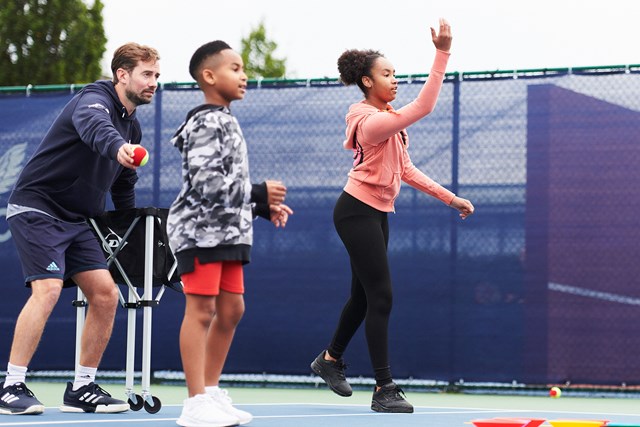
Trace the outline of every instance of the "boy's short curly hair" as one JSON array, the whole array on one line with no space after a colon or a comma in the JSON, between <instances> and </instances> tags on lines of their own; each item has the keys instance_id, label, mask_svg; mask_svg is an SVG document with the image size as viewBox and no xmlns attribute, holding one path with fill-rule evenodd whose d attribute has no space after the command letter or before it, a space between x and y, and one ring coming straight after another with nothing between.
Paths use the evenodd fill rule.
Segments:
<instances>
[{"instance_id":1,"label":"boy's short curly hair","mask_svg":"<svg viewBox=\"0 0 640 427\"><path fill-rule=\"evenodd\" d=\"M189 64L189 72L194 80L198 81L198 77L200 69L205 60L211 56L217 54L222 50L231 49L231 48L226 42L219 40L215 40L207 43L199 47L193 54Z\"/></svg>"},{"instance_id":2,"label":"boy's short curly hair","mask_svg":"<svg viewBox=\"0 0 640 427\"><path fill-rule=\"evenodd\" d=\"M360 50L352 49L342 53L337 62L340 79L345 85L357 84L366 96L367 90L362 81L362 77L366 76L371 77L371 70L376 59L384 56L379 51L371 50Z\"/></svg>"}]
</instances>

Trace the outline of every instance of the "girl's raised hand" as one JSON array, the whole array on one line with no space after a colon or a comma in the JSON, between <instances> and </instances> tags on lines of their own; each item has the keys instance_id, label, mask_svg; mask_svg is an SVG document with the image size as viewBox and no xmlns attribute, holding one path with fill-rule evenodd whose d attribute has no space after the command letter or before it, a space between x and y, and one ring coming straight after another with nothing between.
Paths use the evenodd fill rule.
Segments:
<instances>
[{"instance_id":1,"label":"girl's raised hand","mask_svg":"<svg viewBox=\"0 0 640 427\"><path fill-rule=\"evenodd\" d=\"M452 36L450 24L443 18L439 18L439 30L438 34L432 26L431 29L432 40L436 48L449 53L452 41Z\"/></svg>"}]
</instances>

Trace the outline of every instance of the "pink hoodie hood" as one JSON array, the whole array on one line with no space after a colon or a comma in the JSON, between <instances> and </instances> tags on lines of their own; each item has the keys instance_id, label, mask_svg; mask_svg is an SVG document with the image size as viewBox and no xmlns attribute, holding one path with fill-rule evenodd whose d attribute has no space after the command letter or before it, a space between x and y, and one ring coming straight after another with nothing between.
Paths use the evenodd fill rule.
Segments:
<instances>
[{"instance_id":1,"label":"pink hoodie hood","mask_svg":"<svg viewBox=\"0 0 640 427\"><path fill-rule=\"evenodd\" d=\"M354 149L354 135L359 124L366 116L378 112L379 110L372 106L361 101L361 102L351 105L346 116L346 138L342 145L346 149Z\"/></svg>"}]
</instances>

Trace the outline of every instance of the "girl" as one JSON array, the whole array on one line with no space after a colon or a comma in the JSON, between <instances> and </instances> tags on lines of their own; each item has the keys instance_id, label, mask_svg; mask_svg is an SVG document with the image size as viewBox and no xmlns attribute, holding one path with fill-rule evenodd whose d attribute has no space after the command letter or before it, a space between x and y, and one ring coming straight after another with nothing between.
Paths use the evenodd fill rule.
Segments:
<instances>
[{"instance_id":1,"label":"girl","mask_svg":"<svg viewBox=\"0 0 640 427\"><path fill-rule=\"evenodd\" d=\"M353 393L344 375L345 366L342 357L351 339L363 321L370 356L376 379L371 408L378 412L413 412L413 406L404 399L402 390L393 382L388 357L388 324L392 303L392 287L386 253L389 235L387 214L394 211L394 201L399 193L401 180L458 210L463 220L475 210L470 201L459 197L432 180L413 165L408 153L408 136L405 128L427 115L434 109L443 81L452 39L450 26L446 20L440 18L438 35L431 27L432 40L436 48L436 56L428 79L415 101L396 111L389 103L396 98L398 85L393 64L377 51L347 50L337 59L340 78L345 85L357 84L366 99L351 106L346 116L347 130L343 147L354 150L354 166L348 174L348 181L334 208L334 225L349 254L352 272L351 295L344 308L330 346L311 363L312 370L324 380L334 392L342 396L349 396Z\"/></svg>"}]
</instances>

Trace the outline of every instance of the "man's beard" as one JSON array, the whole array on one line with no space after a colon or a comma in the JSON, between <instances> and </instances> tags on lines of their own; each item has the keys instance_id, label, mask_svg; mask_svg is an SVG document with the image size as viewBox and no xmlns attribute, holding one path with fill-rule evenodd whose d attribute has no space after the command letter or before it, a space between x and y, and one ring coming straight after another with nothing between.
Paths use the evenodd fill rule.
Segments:
<instances>
[{"instance_id":1,"label":"man's beard","mask_svg":"<svg viewBox=\"0 0 640 427\"><path fill-rule=\"evenodd\" d=\"M137 106L145 104L149 104L151 101L152 97L147 98L143 98L141 97L137 94L131 91L127 90L125 92L127 99Z\"/></svg>"}]
</instances>

